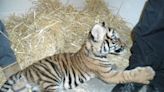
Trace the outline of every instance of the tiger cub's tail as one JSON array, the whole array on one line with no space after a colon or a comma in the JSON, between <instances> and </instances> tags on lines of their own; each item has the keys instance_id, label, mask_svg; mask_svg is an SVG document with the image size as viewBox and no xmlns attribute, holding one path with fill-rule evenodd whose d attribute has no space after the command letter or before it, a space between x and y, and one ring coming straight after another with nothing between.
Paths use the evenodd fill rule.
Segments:
<instances>
[{"instance_id":1,"label":"tiger cub's tail","mask_svg":"<svg viewBox=\"0 0 164 92\"><path fill-rule=\"evenodd\" d=\"M17 72L17 73L9 77L9 79L4 83L0 89L0 92L6 92L10 90L11 89L13 89L13 85L17 83L16 82L22 78L21 72Z\"/></svg>"}]
</instances>

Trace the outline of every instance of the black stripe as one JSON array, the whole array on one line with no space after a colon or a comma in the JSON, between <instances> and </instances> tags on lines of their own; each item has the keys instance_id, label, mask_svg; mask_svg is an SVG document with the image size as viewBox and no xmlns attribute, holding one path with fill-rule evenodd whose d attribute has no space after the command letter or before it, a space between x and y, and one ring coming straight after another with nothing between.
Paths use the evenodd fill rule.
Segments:
<instances>
[{"instance_id":1,"label":"black stripe","mask_svg":"<svg viewBox=\"0 0 164 92\"><path fill-rule=\"evenodd\" d=\"M15 75L18 80L19 78L20 80L21 76L22 71L20 71L15 74Z\"/></svg>"},{"instance_id":2,"label":"black stripe","mask_svg":"<svg viewBox=\"0 0 164 92\"><path fill-rule=\"evenodd\" d=\"M43 76L44 76L56 82L57 82L59 81L46 74L47 72L48 71L44 72L37 67L34 68L37 69L42 75Z\"/></svg>"},{"instance_id":3,"label":"black stripe","mask_svg":"<svg viewBox=\"0 0 164 92\"><path fill-rule=\"evenodd\" d=\"M75 81L74 79L74 82L76 88L78 85L76 81L76 77L74 69L72 67L72 72L74 76Z\"/></svg>"},{"instance_id":4,"label":"black stripe","mask_svg":"<svg viewBox=\"0 0 164 92\"><path fill-rule=\"evenodd\" d=\"M81 71L79 71L80 75L80 76L86 80L87 80Z\"/></svg>"},{"instance_id":5,"label":"black stripe","mask_svg":"<svg viewBox=\"0 0 164 92\"><path fill-rule=\"evenodd\" d=\"M48 78L56 82L57 82L59 81L51 77L41 70L37 67L34 68L39 71L40 74L41 72L41 76L47 77ZM40 76L40 78L41 78L41 77Z\"/></svg>"},{"instance_id":6,"label":"black stripe","mask_svg":"<svg viewBox=\"0 0 164 92\"><path fill-rule=\"evenodd\" d=\"M79 76L79 79L80 83L84 83L83 78L82 80Z\"/></svg>"},{"instance_id":7,"label":"black stripe","mask_svg":"<svg viewBox=\"0 0 164 92\"><path fill-rule=\"evenodd\" d=\"M110 48L110 44L109 44L108 40L105 40L109 48Z\"/></svg>"},{"instance_id":8,"label":"black stripe","mask_svg":"<svg viewBox=\"0 0 164 92\"><path fill-rule=\"evenodd\" d=\"M41 78L39 72L40 71L37 71L35 67L37 66L33 66L33 70L37 76L40 81Z\"/></svg>"},{"instance_id":9,"label":"black stripe","mask_svg":"<svg viewBox=\"0 0 164 92\"><path fill-rule=\"evenodd\" d=\"M2 86L0 90L0 92L1 92L1 89L9 90L9 88ZM2 92L4 92L3 90Z\"/></svg>"},{"instance_id":10,"label":"black stripe","mask_svg":"<svg viewBox=\"0 0 164 92\"><path fill-rule=\"evenodd\" d=\"M64 87L65 80L65 76L63 79L63 85Z\"/></svg>"},{"instance_id":11,"label":"black stripe","mask_svg":"<svg viewBox=\"0 0 164 92\"><path fill-rule=\"evenodd\" d=\"M84 83L84 80L86 80L85 76L83 74L80 70L79 68L76 68L77 70L80 74L76 76L79 76L79 81L80 81L80 83ZM82 60L80 59L81 58L81 55L80 55L80 58L74 58L76 61ZM72 68L73 72L75 71ZM81 79L80 77L82 77ZM74 76L76 77L75 75ZM77 86L78 86L78 83ZM82 79L82 78L84 78ZM83 79L85 79L83 80ZM76 85L76 84L75 85Z\"/></svg>"},{"instance_id":12,"label":"black stripe","mask_svg":"<svg viewBox=\"0 0 164 92\"><path fill-rule=\"evenodd\" d=\"M60 78L60 74L58 73L59 70L58 69L56 69L57 67L55 64L50 61L49 60L45 59L47 62L51 66L51 68L53 68L53 71L55 71L56 74L57 74L57 76L51 72L51 71L50 67L48 68L47 64L41 62L41 64L40 64L46 71L49 72L49 74L51 74L53 77L55 77L55 79L57 79L57 80L61 80L59 79ZM55 66L56 66L56 67ZM59 78L58 78L59 77Z\"/></svg>"},{"instance_id":13,"label":"black stripe","mask_svg":"<svg viewBox=\"0 0 164 92\"><path fill-rule=\"evenodd\" d=\"M32 65L31 68L29 70L29 74L31 78L32 81L34 81L34 77L32 73L33 71L32 67L33 69Z\"/></svg>"},{"instance_id":14,"label":"black stripe","mask_svg":"<svg viewBox=\"0 0 164 92\"><path fill-rule=\"evenodd\" d=\"M45 61L49 62L48 58L44 58L43 60L45 60Z\"/></svg>"},{"instance_id":15,"label":"black stripe","mask_svg":"<svg viewBox=\"0 0 164 92\"><path fill-rule=\"evenodd\" d=\"M109 32L112 30L110 29L112 28L108 27Z\"/></svg>"},{"instance_id":16,"label":"black stripe","mask_svg":"<svg viewBox=\"0 0 164 92\"><path fill-rule=\"evenodd\" d=\"M16 79L15 81L16 77L17 76L13 75L9 78L13 81L14 85L16 83Z\"/></svg>"},{"instance_id":17,"label":"black stripe","mask_svg":"<svg viewBox=\"0 0 164 92\"><path fill-rule=\"evenodd\" d=\"M107 35L109 34L106 34L107 39L109 39L111 38Z\"/></svg>"},{"instance_id":18,"label":"black stripe","mask_svg":"<svg viewBox=\"0 0 164 92\"><path fill-rule=\"evenodd\" d=\"M82 74L81 69L78 68L77 67L78 71L83 78L85 78L85 80L87 80L85 76L84 77L84 73L83 72ZM77 61L81 61L81 63L83 58L82 55L80 53L79 58L75 58L79 60ZM86 74L89 76L89 75L86 71L85 74Z\"/></svg>"},{"instance_id":19,"label":"black stripe","mask_svg":"<svg viewBox=\"0 0 164 92\"><path fill-rule=\"evenodd\" d=\"M91 40L94 40L94 38L91 32L92 31L89 32Z\"/></svg>"},{"instance_id":20,"label":"black stripe","mask_svg":"<svg viewBox=\"0 0 164 92\"><path fill-rule=\"evenodd\" d=\"M61 78L61 74L60 73L57 65L52 62L48 62L46 62L50 64L49 65L53 68L53 72L54 70L55 72L59 78ZM52 73L53 76L57 78L55 75L55 74ZM59 80L59 79L58 78L58 80Z\"/></svg>"},{"instance_id":21,"label":"black stripe","mask_svg":"<svg viewBox=\"0 0 164 92\"><path fill-rule=\"evenodd\" d=\"M75 87L79 86L78 85L76 81L76 78L74 82L75 82Z\"/></svg>"},{"instance_id":22,"label":"black stripe","mask_svg":"<svg viewBox=\"0 0 164 92\"><path fill-rule=\"evenodd\" d=\"M7 83L6 81L4 85L7 85L12 87L12 83L11 85L7 80Z\"/></svg>"},{"instance_id":23,"label":"black stripe","mask_svg":"<svg viewBox=\"0 0 164 92\"><path fill-rule=\"evenodd\" d=\"M44 65L46 64L42 65L44 63L39 63L41 64L35 64L41 67L47 71L45 72L47 72L53 76L53 75L50 70L49 71L47 64L45 67ZM54 77L55 77L55 76L54 75Z\"/></svg>"},{"instance_id":24,"label":"black stripe","mask_svg":"<svg viewBox=\"0 0 164 92\"><path fill-rule=\"evenodd\" d=\"M28 73L28 69L27 67L24 71L24 76L26 76L26 80L28 76L27 71Z\"/></svg>"},{"instance_id":25,"label":"black stripe","mask_svg":"<svg viewBox=\"0 0 164 92\"><path fill-rule=\"evenodd\" d=\"M68 60L67 56L69 57L71 56L68 56L69 55L65 53L63 54L66 62L63 62L67 64L65 65L68 65Z\"/></svg>"},{"instance_id":26,"label":"black stripe","mask_svg":"<svg viewBox=\"0 0 164 92\"><path fill-rule=\"evenodd\" d=\"M50 85L45 88L47 90L45 91L51 92L57 90L55 89L49 89L50 87L54 87L59 85L54 85L52 84ZM51 90L53 91L50 91Z\"/></svg>"},{"instance_id":27,"label":"black stripe","mask_svg":"<svg viewBox=\"0 0 164 92\"><path fill-rule=\"evenodd\" d=\"M70 87L68 88L71 89L72 89L72 87L71 83L72 79L70 74L70 72L68 76L69 80L68 79L69 83L68 81Z\"/></svg>"},{"instance_id":28,"label":"black stripe","mask_svg":"<svg viewBox=\"0 0 164 92\"><path fill-rule=\"evenodd\" d=\"M66 66L64 62L65 61L62 61L64 70L65 70L66 74L67 76L68 74L67 64Z\"/></svg>"},{"instance_id":29,"label":"black stripe","mask_svg":"<svg viewBox=\"0 0 164 92\"><path fill-rule=\"evenodd\" d=\"M26 72L26 77L28 81L31 80L30 72L30 68L28 68Z\"/></svg>"}]
</instances>

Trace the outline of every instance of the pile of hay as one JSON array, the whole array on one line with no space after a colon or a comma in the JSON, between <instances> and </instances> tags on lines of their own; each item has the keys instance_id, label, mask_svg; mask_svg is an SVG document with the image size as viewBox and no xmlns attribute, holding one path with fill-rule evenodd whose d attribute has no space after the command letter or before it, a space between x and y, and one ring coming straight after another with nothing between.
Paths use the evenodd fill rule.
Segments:
<instances>
[{"instance_id":1,"label":"pile of hay","mask_svg":"<svg viewBox=\"0 0 164 92\"><path fill-rule=\"evenodd\" d=\"M121 36L127 45L129 47L131 42L130 37L130 29L126 26L126 22L123 21L119 16L115 15L113 15L109 9L107 7L104 1L102 0L86 0L86 4L84 9L79 11L71 5L67 6L62 5L59 1L61 0L38 0L35 2L35 7L32 7L30 11L24 15L18 16L14 15L14 14L9 17L8 21L6 21L6 27L8 31L9 35L9 39L10 39L12 43L12 47L17 57L17 61L22 69L28 66L38 60L49 55L51 55L55 53L68 52L75 52L80 48L92 26L94 25L96 21L105 21L109 26L113 27L118 30L121 35ZM129 55L130 54L126 54L124 58L119 58L115 61L121 61L120 65L122 66L126 66L128 61L127 59Z\"/></svg>"}]
</instances>

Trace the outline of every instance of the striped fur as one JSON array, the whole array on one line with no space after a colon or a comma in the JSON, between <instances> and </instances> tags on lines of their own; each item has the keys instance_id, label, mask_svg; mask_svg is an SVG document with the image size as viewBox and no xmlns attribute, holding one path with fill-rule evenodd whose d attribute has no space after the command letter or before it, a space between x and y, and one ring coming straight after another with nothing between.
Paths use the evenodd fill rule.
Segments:
<instances>
[{"instance_id":1,"label":"striped fur","mask_svg":"<svg viewBox=\"0 0 164 92\"><path fill-rule=\"evenodd\" d=\"M124 48L124 44L121 42L119 37L117 33L112 29L106 27L104 22L103 24L99 23L99 24L94 25L90 32L87 40L86 41L82 46L80 50L75 53L66 53L56 54L42 59L23 70L13 75L6 81L2 87L1 86L0 92L7 92L9 89L14 91L15 92L19 92L12 87L19 82L19 80L23 79L25 84L25 88L32 92L56 92L60 90L71 89L91 79L96 77L102 80L107 83L113 82L114 83L139 82L137 83L148 83L150 79L152 79L154 75L154 74L153 70L149 67L145 67L141 68L141 67L131 70L127 71L117 71L112 69L112 65L110 63L107 59L107 55L111 53L117 55L121 52L122 52ZM141 79L140 76L136 77L137 73L146 78ZM18 91L21 92L23 91Z\"/></svg>"}]
</instances>

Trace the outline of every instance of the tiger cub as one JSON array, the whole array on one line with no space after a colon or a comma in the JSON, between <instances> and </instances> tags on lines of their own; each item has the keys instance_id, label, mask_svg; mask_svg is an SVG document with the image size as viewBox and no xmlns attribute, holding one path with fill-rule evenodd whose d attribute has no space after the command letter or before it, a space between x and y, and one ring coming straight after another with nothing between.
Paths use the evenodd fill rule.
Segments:
<instances>
[{"instance_id":1,"label":"tiger cub","mask_svg":"<svg viewBox=\"0 0 164 92\"><path fill-rule=\"evenodd\" d=\"M124 45L121 41L118 34L114 29L107 27L106 26L104 22L102 23L98 23L93 26L85 42L82 46L80 50L75 53L64 53L52 55L42 59L23 70L13 75L6 81L2 87L1 86L0 92L7 92L9 89L14 91L15 92L19 92L12 87L20 81L18 80L24 80L24 82L26 82L25 88L30 88L31 86L30 92L57 92L60 88L60 90L71 89L78 86L80 84L90 80L91 78L95 78L95 77L100 79L107 83L125 83L132 82L139 83L148 84L150 80L152 80L155 74L152 68L148 67L138 67L134 69L131 70L119 71L113 69L112 66L107 58L108 53L109 54L114 54L118 55L119 54L123 51L125 46Z\"/></svg>"}]
</instances>

